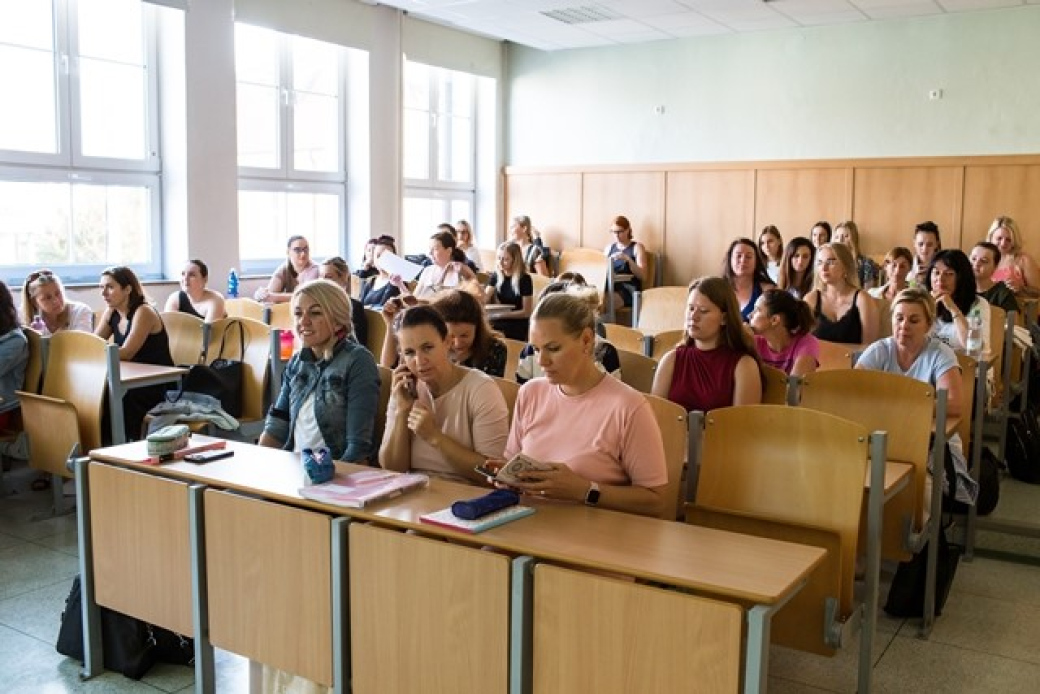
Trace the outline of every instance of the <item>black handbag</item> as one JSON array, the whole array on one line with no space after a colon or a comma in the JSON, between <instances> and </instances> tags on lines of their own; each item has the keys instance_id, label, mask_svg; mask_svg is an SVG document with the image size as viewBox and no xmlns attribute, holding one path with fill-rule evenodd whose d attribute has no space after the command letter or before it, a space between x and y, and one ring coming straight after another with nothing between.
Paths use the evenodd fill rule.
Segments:
<instances>
[{"instance_id":1,"label":"black handbag","mask_svg":"<svg viewBox=\"0 0 1040 694\"><path fill-rule=\"evenodd\" d=\"M244 327L240 321L232 321L226 326L217 356L209 365L202 363L191 365L188 373L184 376L180 390L167 392L167 401L172 403L180 400L184 392L200 393L212 396L220 401L221 409L233 417L240 417L242 412L243 361L224 358L224 351L228 335L234 327L238 327L239 347L239 357L245 354L245 344Z\"/></svg>"},{"instance_id":2,"label":"black handbag","mask_svg":"<svg viewBox=\"0 0 1040 694\"><path fill-rule=\"evenodd\" d=\"M910 561L900 563L892 582L883 611L891 616L902 618L918 618L924 615L924 598L927 579L927 561L928 547L927 543ZM935 614L940 616L948 597L960 558L960 551L946 540L945 529L939 529L935 597Z\"/></svg>"}]
</instances>

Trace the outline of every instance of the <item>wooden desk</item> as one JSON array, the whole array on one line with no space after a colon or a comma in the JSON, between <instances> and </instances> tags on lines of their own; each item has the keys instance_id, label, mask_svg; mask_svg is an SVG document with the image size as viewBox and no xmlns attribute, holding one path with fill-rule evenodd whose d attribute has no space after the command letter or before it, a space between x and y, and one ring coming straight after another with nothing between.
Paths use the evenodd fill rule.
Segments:
<instances>
[{"instance_id":1,"label":"wooden desk","mask_svg":"<svg viewBox=\"0 0 1040 694\"><path fill-rule=\"evenodd\" d=\"M554 691L541 674L545 659L568 645L561 639L583 625L598 623L599 644L591 652L601 671L653 676L667 663L666 682L680 681L711 665L709 681L718 683L718 691L732 691L743 664L745 691L765 690L770 616L796 592L824 554L822 549L534 498L537 514L474 537L419 523L419 515L480 494L482 489L433 478L428 489L361 510L334 507L300 498L301 472L297 455L233 442L236 456L200 466L181 462L155 467L138 465L146 445L138 442L94 451L91 458L155 475L250 494L252 498L233 497L232 504L250 508L223 516L218 528L212 499L232 496L212 489L205 492L206 588L201 593L209 598L208 628L195 628L243 655L258 654L264 632L273 626L270 615L303 616L278 602L300 598L293 583L246 592L248 604L264 604L263 617L256 610L216 605L231 598L241 577L255 577L262 566L275 574L300 561L299 553L275 562L235 548L237 542L299 542L299 533L276 521L258 532L258 516L242 526L244 514L301 514L320 525L333 524L331 545L336 546L338 516L375 524L349 523L349 565L362 569L337 577L338 561L315 565L318 575L331 565L331 601L336 602L338 585L350 587L350 618L338 627L333 613L331 634L333 670L348 673L336 660L336 643L347 643L339 628L355 632L349 643L356 669L349 673L355 692L415 692L415 674L433 672L402 664L441 660L433 691L529 691L533 675L537 691ZM687 615L706 630L696 639L689 625L654 640L654 652L668 643L682 652L665 660L641 650L639 663L607 640L606 620L641 634L666 628L644 620L669 613ZM701 598L633 583L632 577L705 595ZM547 626L553 614L570 624L561 632ZM728 660L701 641L721 644L733 657ZM619 614L611 601L620 596L632 607ZM599 622L582 622L588 608L601 615ZM573 595L584 595L587 604L577 610L571 603ZM324 603L323 583L307 596ZM313 555L325 554L318 539L308 551ZM615 687L634 682L620 675L612 678ZM740 638L746 619L747 645L742 655ZM216 533L228 535L223 544L210 544ZM280 626L282 633L296 633L297 624ZM401 601L396 609L387 604L391 594ZM418 530L419 535L400 534L399 529ZM481 552L480 546L494 547L500 552ZM386 667L400 669L388 680ZM246 562L247 568L223 566ZM430 537L450 538L448 544Z\"/></svg>"},{"instance_id":2,"label":"wooden desk","mask_svg":"<svg viewBox=\"0 0 1040 694\"><path fill-rule=\"evenodd\" d=\"M109 344L107 348L109 407L110 424L112 441L116 444L123 443L127 440L123 418L123 397L128 390L166 383L177 383L189 370L183 367L146 364L119 360L119 345Z\"/></svg>"}]
</instances>

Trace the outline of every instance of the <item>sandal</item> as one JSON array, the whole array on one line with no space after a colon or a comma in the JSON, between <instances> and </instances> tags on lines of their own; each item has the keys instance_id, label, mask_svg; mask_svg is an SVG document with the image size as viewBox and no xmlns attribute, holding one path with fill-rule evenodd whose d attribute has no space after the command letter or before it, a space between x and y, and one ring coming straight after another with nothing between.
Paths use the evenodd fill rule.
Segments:
<instances>
[{"instance_id":1,"label":"sandal","mask_svg":"<svg viewBox=\"0 0 1040 694\"><path fill-rule=\"evenodd\" d=\"M47 477L40 477L32 481L30 487L32 491L45 491L51 488L51 480Z\"/></svg>"}]
</instances>

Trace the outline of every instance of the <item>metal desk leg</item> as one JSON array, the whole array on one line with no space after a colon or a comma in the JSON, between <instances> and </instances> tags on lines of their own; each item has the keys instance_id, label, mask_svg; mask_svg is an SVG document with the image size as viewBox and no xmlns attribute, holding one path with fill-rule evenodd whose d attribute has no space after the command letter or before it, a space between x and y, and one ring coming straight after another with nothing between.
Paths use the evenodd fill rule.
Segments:
<instances>
[{"instance_id":1,"label":"metal desk leg","mask_svg":"<svg viewBox=\"0 0 1040 694\"><path fill-rule=\"evenodd\" d=\"M533 578L532 573L534 559L529 556L520 556L512 560L510 616L509 692L511 694L529 694L532 690L532 676L533 672L532 651Z\"/></svg>"},{"instance_id":2,"label":"metal desk leg","mask_svg":"<svg viewBox=\"0 0 1040 694\"><path fill-rule=\"evenodd\" d=\"M860 635L860 650L858 680L858 692L870 692L873 661L872 655L879 599L879 584L882 526L883 518L884 483L887 443L887 434L883 432L876 432L870 435L870 492L868 498L868 519L865 592Z\"/></svg>"},{"instance_id":3,"label":"metal desk leg","mask_svg":"<svg viewBox=\"0 0 1040 694\"><path fill-rule=\"evenodd\" d=\"M103 657L101 636L100 611L94 599L94 583L88 476L89 458L75 461L75 482L77 494L77 521L81 590L84 660L80 675L81 679L88 679L103 672Z\"/></svg>"},{"instance_id":4,"label":"metal desk leg","mask_svg":"<svg viewBox=\"0 0 1040 694\"><path fill-rule=\"evenodd\" d=\"M199 694L215 694L215 675L214 650L209 638L207 572L205 545L204 500L205 485L193 484L189 489L189 524L191 563L192 601L192 613L194 632L194 653L195 691Z\"/></svg>"},{"instance_id":5,"label":"metal desk leg","mask_svg":"<svg viewBox=\"0 0 1040 694\"><path fill-rule=\"evenodd\" d=\"M109 344L106 348L108 391L108 408L110 419L111 436L113 445L121 444L126 442L126 434L124 426L123 399L125 392L121 381L120 370L119 347L114 344Z\"/></svg>"},{"instance_id":6,"label":"metal desk leg","mask_svg":"<svg viewBox=\"0 0 1040 694\"><path fill-rule=\"evenodd\" d=\"M351 518L339 517L332 520L331 551L332 629L333 665L333 691L337 694L348 694L351 690L350 632L348 531Z\"/></svg>"}]
</instances>

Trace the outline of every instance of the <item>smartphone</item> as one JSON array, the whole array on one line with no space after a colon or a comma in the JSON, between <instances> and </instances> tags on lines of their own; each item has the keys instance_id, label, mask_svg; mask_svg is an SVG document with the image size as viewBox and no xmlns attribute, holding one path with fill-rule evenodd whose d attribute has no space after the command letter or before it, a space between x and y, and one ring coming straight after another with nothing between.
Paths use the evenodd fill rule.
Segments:
<instances>
[{"instance_id":1,"label":"smartphone","mask_svg":"<svg viewBox=\"0 0 1040 694\"><path fill-rule=\"evenodd\" d=\"M415 306L419 303L417 298L412 295L401 295L400 298L402 303L407 307Z\"/></svg>"},{"instance_id":2,"label":"smartphone","mask_svg":"<svg viewBox=\"0 0 1040 694\"><path fill-rule=\"evenodd\" d=\"M483 465L479 465L474 467L474 471L492 480L496 477L497 471Z\"/></svg>"},{"instance_id":3,"label":"smartphone","mask_svg":"<svg viewBox=\"0 0 1040 694\"><path fill-rule=\"evenodd\" d=\"M204 451L187 455L182 459L188 462L198 464L203 464L235 455L233 449L215 449L217 450Z\"/></svg>"}]
</instances>

